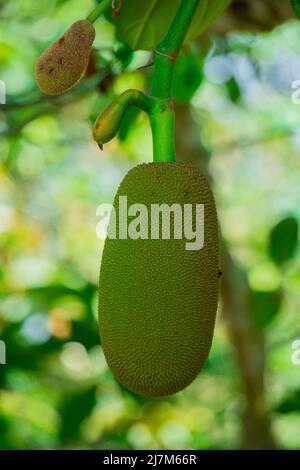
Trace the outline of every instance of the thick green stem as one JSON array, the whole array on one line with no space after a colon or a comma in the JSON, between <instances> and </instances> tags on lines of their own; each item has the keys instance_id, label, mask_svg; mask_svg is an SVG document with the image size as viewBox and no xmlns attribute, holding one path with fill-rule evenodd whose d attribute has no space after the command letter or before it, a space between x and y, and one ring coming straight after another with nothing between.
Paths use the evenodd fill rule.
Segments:
<instances>
[{"instance_id":1,"label":"thick green stem","mask_svg":"<svg viewBox=\"0 0 300 470\"><path fill-rule=\"evenodd\" d=\"M175 141L175 115L172 106L166 105L164 110L159 113L154 113L149 116L152 131L153 143L153 162L173 162L176 160Z\"/></svg>"},{"instance_id":2,"label":"thick green stem","mask_svg":"<svg viewBox=\"0 0 300 470\"><path fill-rule=\"evenodd\" d=\"M112 0L102 0L98 6L88 15L87 20L88 20L93 23L100 17L111 4Z\"/></svg>"},{"instance_id":3,"label":"thick green stem","mask_svg":"<svg viewBox=\"0 0 300 470\"><path fill-rule=\"evenodd\" d=\"M171 99L172 93L172 89L173 75L176 59L184 40L198 6L201 0L182 0L176 15L167 33L161 42L154 51L154 73L152 85L151 95L166 100Z\"/></svg>"},{"instance_id":4,"label":"thick green stem","mask_svg":"<svg viewBox=\"0 0 300 470\"><path fill-rule=\"evenodd\" d=\"M160 116L153 116L150 118L153 135L153 143L154 161L176 161L175 136L175 117L172 102L172 90L175 62L197 8L201 0L182 0L176 15L167 33L162 41L157 47L154 52L154 72L151 91L151 96L158 98L167 102L166 109L162 112Z\"/></svg>"}]
</instances>

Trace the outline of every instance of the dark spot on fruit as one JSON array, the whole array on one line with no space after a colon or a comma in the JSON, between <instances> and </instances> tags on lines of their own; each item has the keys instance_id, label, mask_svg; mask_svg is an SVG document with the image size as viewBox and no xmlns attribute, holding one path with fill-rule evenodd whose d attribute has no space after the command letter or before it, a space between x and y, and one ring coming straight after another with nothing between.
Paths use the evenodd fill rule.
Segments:
<instances>
[{"instance_id":1,"label":"dark spot on fruit","mask_svg":"<svg viewBox=\"0 0 300 470\"><path fill-rule=\"evenodd\" d=\"M60 58L58 62L60 62L58 63L62 65L63 63L63 58Z\"/></svg>"},{"instance_id":2,"label":"dark spot on fruit","mask_svg":"<svg viewBox=\"0 0 300 470\"><path fill-rule=\"evenodd\" d=\"M54 67L50 69L49 72L50 74L53 73L54 69Z\"/></svg>"},{"instance_id":3,"label":"dark spot on fruit","mask_svg":"<svg viewBox=\"0 0 300 470\"><path fill-rule=\"evenodd\" d=\"M58 44L61 45L64 43L65 40L65 37L63 36L59 39Z\"/></svg>"}]
</instances>

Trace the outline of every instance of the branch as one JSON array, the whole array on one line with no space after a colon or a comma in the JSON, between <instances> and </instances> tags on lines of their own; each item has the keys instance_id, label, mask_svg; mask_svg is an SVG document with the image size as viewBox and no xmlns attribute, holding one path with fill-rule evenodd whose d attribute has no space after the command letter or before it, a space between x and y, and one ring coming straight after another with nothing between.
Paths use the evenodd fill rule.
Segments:
<instances>
[{"instance_id":1,"label":"branch","mask_svg":"<svg viewBox=\"0 0 300 470\"><path fill-rule=\"evenodd\" d=\"M23 107L30 108L40 104L40 108L37 110L34 109L30 116L26 111L26 119L11 127L7 128L0 132L0 136L8 136L17 135L28 123L42 115L49 113L54 113L58 108L58 106L63 106L83 97L89 92L95 90L95 87L106 77L105 75L101 77L98 76L94 79L87 79L77 87L65 94L53 97L46 95L34 96L32 100L27 100L20 103L14 101L2 106L7 111L13 111ZM9 116L8 112L6 116Z\"/></svg>"},{"instance_id":2,"label":"branch","mask_svg":"<svg viewBox=\"0 0 300 470\"><path fill-rule=\"evenodd\" d=\"M150 117L153 139L153 157L154 161L169 161L171 162L176 160L175 140L175 115L172 100L172 90L175 62L179 51L183 43L197 8L201 0L181 0L180 6L170 27L164 38L154 51L154 73L152 81L151 96L156 97L167 103L165 110L161 114L156 114Z\"/></svg>"},{"instance_id":3,"label":"branch","mask_svg":"<svg viewBox=\"0 0 300 470\"><path fill-rule=\"evenodd\" d=\"M252 139L243 139L234 141L229 141L219 144L212 148L212 153L216 155L217 154L226 154L231 151L237 149L245 148L258 145L264 144L271 141L279 139L287 139L293 136L299 130L296 128L284 128L286 129L278 130L275 134L273 130L272 132L266 135L258 136Z\"/></svg>"},{"instance_id":4,"label":"branch","mask_svg":"<svg viewBox=\"0 0 300 470\"><path fill-rule=\"evenodd\" d=\"M179 51L183 44L186 35L198 6L201 0L182 0L176 15L167 33L161 42L154 51L154 74L151 95L166 100L170 100L172 95L172 85L175 62L178 55Z\"/></svg>"}]
</instances>

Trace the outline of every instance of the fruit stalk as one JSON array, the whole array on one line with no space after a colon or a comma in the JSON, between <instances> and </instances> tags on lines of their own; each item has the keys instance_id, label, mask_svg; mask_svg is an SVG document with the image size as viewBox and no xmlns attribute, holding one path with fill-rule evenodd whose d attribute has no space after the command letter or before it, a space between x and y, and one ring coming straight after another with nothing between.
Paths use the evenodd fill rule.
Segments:
<instances>
[{"instance_id":1,"label":"fruit stalk","mask_svg":"<svg viewBox=\"0 0 300 470\"><path fill-rule=\"evenodd\" d=\"M154 52L154 73L152 85L151 95L166 100L170 100L172 96L172 86L174 69L176 60L185 38L197 8L201 0L182 0L175 17L168 31L163 39L156 48Z\"/></svg>"},{"instance_id":2,"label":"fruit stalk","mask_svg":"<svg viewBox=\"0 0 300 470\"><path fill-rule=\"evenodd\" d=\"M163 39L154 51L154 72L151 91L151 96L164 100L167 104L166 108L159 116L155 115L150 117L153 136L153 159L155 162L176 160L175 138L175 114L172 99L172 90L174 70L177 57L198 6L201 0L182 0L176 15L168 31Z\"/></svg>"},{"instance_id":3,"label":"fruit stalk","mask_svg":"<svg viewBox=\"0 0 300 470\"><path fill-rule=\"evenodd\" d=\"M88 16L87 19L88 20L93 23L102 15L109 6L110 5L112 0L101 0L99 4Z\"/></svg>"}]
</instances>

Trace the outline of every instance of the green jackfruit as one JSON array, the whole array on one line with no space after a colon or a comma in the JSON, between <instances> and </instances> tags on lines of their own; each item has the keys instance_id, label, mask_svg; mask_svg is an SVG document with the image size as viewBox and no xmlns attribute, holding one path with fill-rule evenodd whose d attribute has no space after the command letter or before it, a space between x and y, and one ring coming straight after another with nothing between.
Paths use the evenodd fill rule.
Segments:
<instances>
[{"instance_id":1,"label":"green jackfruit","mask_svg":"<svg viewBox=\"0 0 300 470\"><path fill-rule=\"evenodd\" d=\"M74 23L65 33L43 52L36 64L36 80L41 90L45 93L51 95L58 95L70 89L81 79L85 72L89 61L92 45L95 38L95 31L92 23L87 20L81 20Z\"/></svg>"},{"instance_id":2,"label":"green jackfruit","mask_svg":"<svg viewBox=\"0 0 300 470\"><path fill-rule=\"evenodd\" d=\"M208 356L212 341L217 305L219 272L218 249L218 225L214 199L206 178L194 167L179 163L151 163L137 166L129 172L120 185L114 203L117 225L116 238L111 238L112 216L102 258L99 291L99 316L101 341L107 362L116 378L128 389L142 396L159 397L174 394L189 385L201 370ZM120 196L126 196L128 209L132 204L145 204L150 215L152 204L180 204L182 209L186 205L204 204L204 247L199 250L186 250L187 239L161 239L123 239L119 236ZM171 218L171 235L174 228L175 214ZM195 211L193 211L193 226L195 230ZM128 225L134 219L128 215ZM149 237L151 228L149 223Z\"/></svg>"}]
</instances>

